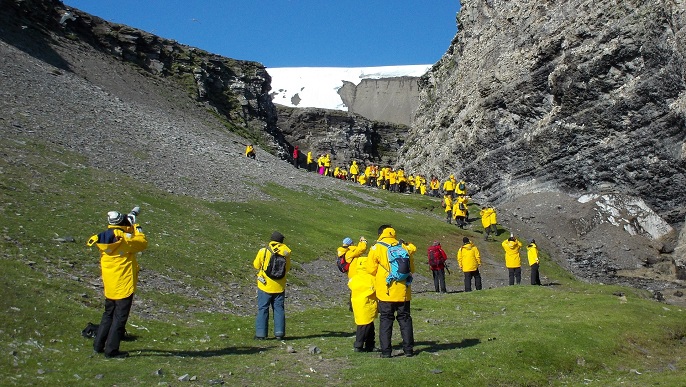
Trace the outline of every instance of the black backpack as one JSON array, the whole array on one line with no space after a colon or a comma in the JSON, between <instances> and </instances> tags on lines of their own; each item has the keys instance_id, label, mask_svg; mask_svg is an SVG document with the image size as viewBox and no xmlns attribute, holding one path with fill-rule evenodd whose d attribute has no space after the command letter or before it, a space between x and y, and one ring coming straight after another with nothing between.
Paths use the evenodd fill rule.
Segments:
<instances>
[{"instance_id":1,"label":"black backpack","mask_svg":"<svg viewBox=\"0 0 686 387\"><path fill-rule=\"evenodd\" d=\"M271 256L268 263L267 268L263 270L266 276L270 278L276 280L284 278L286 274L286 257L272 250L270 246L267 248L271 252ZM266 250L265 255L266 257Z\"/></svg>"}]
</instances>

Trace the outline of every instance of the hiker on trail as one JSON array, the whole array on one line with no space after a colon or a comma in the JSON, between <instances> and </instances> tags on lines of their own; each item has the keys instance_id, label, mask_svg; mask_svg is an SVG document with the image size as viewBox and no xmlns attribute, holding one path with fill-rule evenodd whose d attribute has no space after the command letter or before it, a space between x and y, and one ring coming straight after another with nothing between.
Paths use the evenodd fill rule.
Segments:
<instances>
[{"instance_id":1,"label":"hiker on trail","mask_svg":"<svg viewBox=\"0 0 686 387\"><path fill-rule=\"evenodd\" d=\"M306 158L307 165L307 169L309 172L313 172L315 169L315 164L313 158L312 151L308 151L307 154L307 160Z\"/></svg>"},{"instance_id":2,"label":"hiker on trail","mask_svg":"<svg viewBox=\"0 0 686 387\"><path fill-rule=\"evenodd\" d=\"M452 215L454 220L457 227L464 229L467 224L466 220L467 208L467 200L463 195L459 195L454 202L452 209Z\"/></svg>"},{"instance_id":3,"label":"hiker on trail","mask_svg":"<svg viewBox=\"0 0 686 387\"><path fill-rule=\"evenodd\" d=\"M432 273L435 290L436 293L447 293L445 279L445 274L447 255L441 246L439 241L434 241L431 246L427 248L428 261L429 267Z\"/></svg>"},{"instance_id":4,"label":"hiker on trail","mask_svg":"<svg viewBox=\"0 0 686 387\"><path fill-rule=\"evenodd\" d=\"M477 247L470 241L468 237L463 237L463 245L458 249L457 256L458 264L464 274L464 292L472 292L471 283L471 279L474 278L475 290L482 290L482 285L481 276L479 270L481 264L480 253Z\"/></svg>"},{"instance_id":5,"label":"hiker on trail","mask_svg":"<svg viewBox=\"0 0 686 387\"><path fill-rule=\"evenodd\" d=\"M254 148L252 144L248 144L246 147L245 154L245 156L249 158L254 159L256 158L256 156Z\"/></svg>"},{"instance_id":6,"label":"hiker on trail","mask_svg":"<svg viewBox=\"0 0 686 387\"><path fill-rule=\"evenodd\" d=\"M355 181L356 183L358 180L358 176L360 173L360 169L356 161L352 161L352 163L349 168L349 171L351 180Z\"/></svg>"},{"instance_id":7,"label":"hiker on trail","mask_svg":"<svg viewBox=\"0 0 686 387\"><path fill-rule=\"evenodd\" d=\"M505 253L505 259L507 270L508 268L509 285L520 284L521 282L521 268L520 249L523 245L512 233L509 238L501 243Z\"/></svg>"},{"instance_id":8,"label":"hiker on trail","mask_svg":"<svg viewBox=\"0 0 686 387\"><path fill-rule=\"evenodd\" d=\"M450 175L448 179L443 183L443 187L444 195L449 195L453 200L455 197L455 191L456 185L457 183L455 178L454 175Z\"/></svg>"},{"instance_id":9,"label":"hiker on trail","mask_svg":"<svg viewBox=\"0 0 686 387\"><path fill-rule=\"evenodd\" d=\"M452 215L453 211L453 201L450 195L447 194L443 196L442 205L446 214L446 223L451 224Z\"/></svg>"},{"instance_id":10,"label":"hiker on trail","mask_svg":"<svg viewBox=\"0 0 686 387\"><path fill-rule=\"evenodd\" d=\"M439 197L440 182L437 178L436 176L432 176L430 182L429 187L431 191L431 196L434 197Z\"/></svg>"},{"instance_id":11,"label":"hiker on trail","mask_svg":"<svg viewBox=\"0 0 686 387\"><path fill-rule=\"evenodd\" d=\"M372 352L375 347L375 328L374 321L378 313L378 301L374 287L375 279L371 274L367 273L365 267L368 257L362 256L353 260L349 270L349 277L348 286L351 291L351 295L350 299L352 307L355 323L357 326L354 347L354 352Z\"/></svg>"},{"instance_id":12,"label":"hiker on trail","mask_svg":"<svg viewBox=\"0 0 686 387\"><path fill-rule=\"evenodd\" d=\"M330 154L326 154L323 159L324 169L324 176L331 176L332 174L330 168L331 170L331 159Z\"/></svg>"},{"instance_id":13,"label":"hiker on trail","mask_svg":"<svg viewBox=\"0 0 686 387\"><path fill-rule=\"evenodd\" d=\"M257 312L255 324L255 339L261 340L266 339L268 331L270 306L273 311L274 327L274 335L277 340L281 340L285 335L285 310L284 306L286 282L286 276L291 266L291 250L283 243L284 237L279 231L273 231L268 246L260 249L257 253L252 266L258 270L257 277Z\"/></svg>"},{"instance_id":14,"label":"hiker on trail","mask_svg":"<svg viewBox=\"0 0 686 387\"><path fill-rule=\"evenodd\" d=\"M297 168L295 169L299 169L299 158L300 154L299 147L297 146L295 146L293 152L292 157L293 155L293 165Z\"/></svg>"},{"instance_id":15,"label":"hiker on trail","mask_svg":"<svg viewBox=\"0 0 686 387\"><path fill-rule=\"evenodd\" d=\"M456 195L463 195L466 197L467 194L466 183L464 179L461 179L457 184L455 190Z\"/></svg>"},{"instance_id":16,"label":"hiker on trail","mask_svg":"<svg viewBox=\"0 0 686 387\"><path fill-rule=\"evenodd\" d=\"M319 175L323 175L324 173L324 156L322 153L317 159L317 171Z\"/></svg>"},{"instance_id":17,"label":"hiker on trail","mask_svg":"<svg viewBox=\"0 0 686 387\"><path fill-rule=\"evenodd\" d=\"M539 270L539 264L538 249L535 240L531 239L527 247L527 252L528 262L530 266L531 270L531 285L536 285L540 286L541 284Z\"/></svg>"},{"instance_id":18,"label":"hiker on trail","mask_svg":"<svg viewBox=\"0 0 686 387\"><path fill-rule=\"evenodd\" d=\"M491 207L485 206L481 209L480 213L482 224L484 231L484 240L488 241L491 233L497 236L497 227L494 222L496 217L495 210Z\"/></svg>"},{"instance_id":19,"label":"hiker on trail","mask_svg":"<svg viewBox=\"0 0 686 387\"><path fill-rule=\"evenodd\" d=\"M379 340L382 358L390 358L392 354L392 347L391 340L394 320L398 320L402 341L403 351L406 356L413 356L414 339L410 305L411 297L411 286L412 278L411 274L415 269L412 255L416 250L416 246L410 243L404 243L398 246L400 242L396 237L396 231L389 225L381 225L378 230L378 240L371 248L365 266L367 272L375 277L375 288L380 316ZM393 265L389 257L389 249L393 257Z\"/></svg>"},{"instance_id":20,"label":"hiker on trail","mask_svg":"<svg viewBox=\"0 0 686 387\"><path fill-rule=\"evenodd\" d=\"M128 356L128 352L120 351L120 343L125 335L125 327L130 313L137 284L139 269L136 253L143 251L147 248L148 242L145 235L135 220L140 208L136 207L127 215L114 211L108 212L107 217L108 226L106 230L90 238L86 246L95 246L99 249L101 272L104 287L105 307L93 345L95 352L102 353L109 358L123 358Z\"/></svg>"}]
</instances>

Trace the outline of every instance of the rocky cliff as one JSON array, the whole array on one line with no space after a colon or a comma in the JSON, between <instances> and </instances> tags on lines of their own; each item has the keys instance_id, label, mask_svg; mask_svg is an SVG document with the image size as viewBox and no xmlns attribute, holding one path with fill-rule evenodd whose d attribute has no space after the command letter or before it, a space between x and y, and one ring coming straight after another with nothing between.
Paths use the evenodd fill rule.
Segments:
<instances>
[{"instance_id":1,"label":"rocky cliff","mask_svg":"<svg viewBox=\"0 0 686 387\"><path fill-rule=\"evenodd\" d=\"M399 148L403 143L409 127L402 125L369 120L357 114L335 110L311 108L294 108L277 105L278 117L277 125L287 141L294 146L298 145L303 153L303 165L307 151L312 151L316 160L316 155L328 153L332 156L332 165L337 166L348 166L353 159L359 162L389 165L394 164Z\"/></svg>"},{"instance_id":2,"label":"rocky cliff","mask_svg":"<svg viewBox=\"0 0 686 387\"><path fill-rule=\"evenodd\" d=\"M578 199L583 195L610 193L625 197L626 203L637 197L674 227L680 228L686 214L686 92L686 3L682 0L638 1L464 0L458 18L458 33L440 61L420 80L420 105L398 162L416 171L443 176L453 172L468 179L478 202L492 201L511 211L507 218L519 221L523 227L534 224L552 239L562 211L571 211L569 234L564 234L565 226L558 229L561 238L552 243L569 262L584 260L617 267L650 265L639 258L631 264L617 265L609 249L625 247L602 239L599 217L578 200L568 206L545 200L518 200L534 192L564 193ZM673 231L655 251L654 257L672 250L676 236ZM546 213L522 205L550 206ZM601 218L611 220L613 215L607 211ZM627 214L623 206L614 216ZM537 212L535 220L526 213ZM634 256L630 248L623 255ZM577 246L569 250L569 242Z\"/></svg>"},{"instance_id":3,"label":"rocky cliff","mask_svg":"<svg viewBox=\"0 0 686 387\"><path fill-rule=\"evenodd\" d=\"M393 78L363 79L356 85L351 82L344 81L342 86L338 91L344 104L348 107L348 111L363 116L368 119L410 126L419 101L418 77L391 77Z\"/></svg>"},{"instance_id":4,"label":"rocky cliff","mask_svg":"<svg viewBox=\"0 0 686 387\"><path fill-rule=\"evenodd\" d=\"M49 44L58 43L61 38L89 46L123 62L132 64L151 76L170 80L185 87L190 96L210 110L224 118L227 129L261 144L276 153L282 152L286 147L276 125L276 112L269 96L271 78L261 63L226 58L195 48L183 45L128 26L112 23L78 10L65 7L59 0L1 0L4 38L35 56L67 71L77 71L72 66L54 53ZM31 42L44 41L43 47L37 49L28 45L22 47L22 41ZM71 17L63 19L64 12L70 12Z\"/></svg>"},{"instance_id":5,"label":"rocky cliff","mask_svg":"<svg viewBox=\"0 0 686 387\"><path fill-rule=\"evenodd\" d=\"M458 32L446 54L421 80L420 106L399 162L427 172L443 175L453 171L468 178L487 198L499 200L540 189L587 192L612 191L632 194L643 198L671 223L682 222L686 213L683 197L686 192L686 92L686 29L685 1L681 0L642 1L564 1L532 0L525 1L464 0L458 18Z\"/></svg>"}]
</instances>

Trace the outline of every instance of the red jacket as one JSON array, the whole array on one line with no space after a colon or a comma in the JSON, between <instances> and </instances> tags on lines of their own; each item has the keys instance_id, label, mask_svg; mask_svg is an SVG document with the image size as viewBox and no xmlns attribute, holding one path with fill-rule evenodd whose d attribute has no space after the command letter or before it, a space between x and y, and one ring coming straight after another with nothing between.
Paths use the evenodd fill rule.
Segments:
<instances>
[{"instance_id":1,"label":"red jacket","mask_svg":"<svg viewBox=\"0 0 686 387\"><path fill-rule=\"evenodd\" d=\"M297 159L299 156L299 151L298 147L295 147L293 151L293 157Z\"/></svg>"},{"instance_id":2,"label":"red jacket","mask_svg":"<svg viewBox=\"0 0 686 387\"><path fill-rule=\"evenodd\" d=\"M436 245L432 246L428 246L427 253L429 265L431 270L440 270L445 268L445 263L447 260L447 256L445 252L440 245ZM431 265L431 258L432 254L436 254L438 261L436 265Z\"/></svg>"}]
</instances>

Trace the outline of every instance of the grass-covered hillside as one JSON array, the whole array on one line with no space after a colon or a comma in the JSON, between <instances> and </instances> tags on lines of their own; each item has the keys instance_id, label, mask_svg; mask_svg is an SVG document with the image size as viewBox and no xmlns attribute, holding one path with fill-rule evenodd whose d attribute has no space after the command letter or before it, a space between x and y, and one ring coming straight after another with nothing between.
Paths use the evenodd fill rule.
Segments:
<instances>
[{"instance_id":1,"label":"grass-covered hillside","mask_svg":"<svg viewBox=\"0 0 686 387\"><path fill-rule=\"evenodd\" d=\"M364 189L341 183L339 189L304 188L296 190L271 184L259 188L272 199L241 202L204 201L142 184L125 174L93 169L81 156L34 137L0 137L0 216L2 220L0 288L0 385L370 385L509 386L513 385L680 386L686 379L686 311L650 300L639 290L578 282L544 257L542 271L545 287L523 286L502 286L505 271L498 242L483 242L478 220L465 232L445 223L437 199ZM379 224L392 223L401 237L416 244L417 277L412 305L417 357L382 359L375 353L353 353L354 323L346 303L345 279L333 264L334 251L344 236L374 238ZM110 210L128 211L136 203L142 207L140 218L151 245L140 257L140 282L128 327L130 338L121 347L132 354L128 359L108 359L92 353L92 341L79 335L88 322L99 322L103 301L97 251L85 247L85 240L105 227L105 213ZM254 271L251 265L256 251L265 244L273 230L281 230L293 252L294 264L286 299L287 329L285 341L254 341ZM485 257L483 292L462 293L462 278L453 258L463 235L473 237ZM426 246L437 238L451 257L453 273L448 278L449 294L434 294L426 261ZM400 341L396 324L394 345Z\"/></svg>"}]
</instances>

